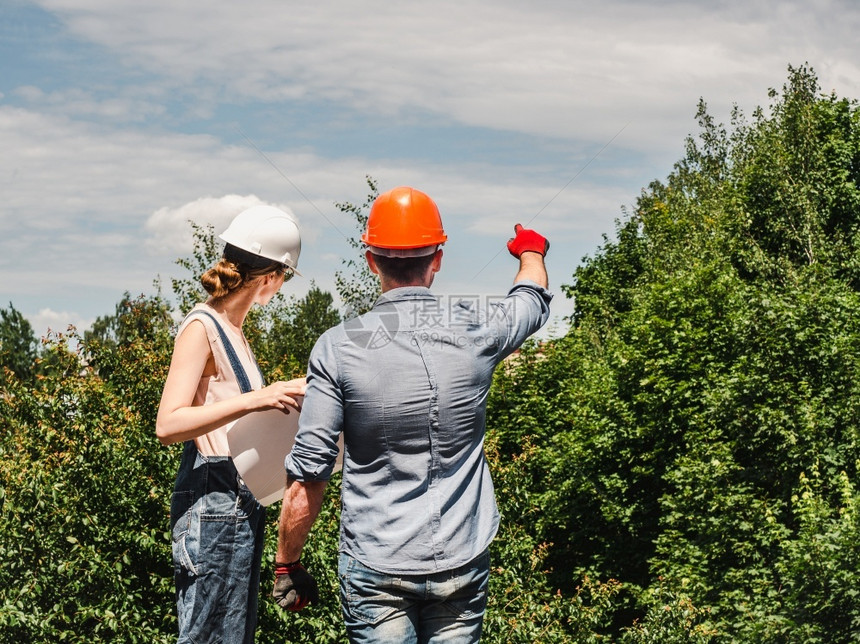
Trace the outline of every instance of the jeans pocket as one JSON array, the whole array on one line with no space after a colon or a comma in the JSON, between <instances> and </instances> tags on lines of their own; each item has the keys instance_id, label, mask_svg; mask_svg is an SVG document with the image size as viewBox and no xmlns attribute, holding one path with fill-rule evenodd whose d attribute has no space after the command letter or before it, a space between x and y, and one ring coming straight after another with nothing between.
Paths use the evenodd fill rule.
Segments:
<instances>
[{"instance_id":1,"label":"jeans pocket","mask_svg":"<svg viewBox=\"0 0 860 644\"><path fill-rule=\"evenodd\" d=\"M178 539L174 539L172 543L172 551L175 571L185 573L193 576L197 576L197 569L194 563L192 555L189 551L188 534L186 533Z\"/></svg>"},{"instance_id":2,"label":"jeans pocket","mask_svg":"<svg viewBox=\"0 0 860 644\"><path fill-rule=\"evenodd\" d=\"M171 525L173 561L177 572L185 571L193 575L197 575L197 568L195 564L197 551L191 531L194 495L192 491L181 491L173 493L171 500Z\"/></svg>"},{"instance_id":3,"label":"jeans pocket","mask_svg":"<svg viewBox=\"0 0 860 644\"><path fill-rule=\"evenodd\" d=\"M447 594L443 586L450 586L450 591L444 603L446 608L462 619L467 619L482 616L486 610L489 575L489 555L485 553L471 563L457 570L442 587L442 595Z\"/></svg>"},{"instance_id":4,"label":"jeans pocket","mask_svg":"<svg viewBox=\"0 0 860 644\"><path fill-rule=\"evenodd\" d=\"M248 488L237 474L237 488L236 511L237 520L247 520L257 510L258 502L255 496Z\"/></svg>"},{"instance_id":5,"label":"jeans pocket","mask_svg":"<svg viewBox=\"0 0 860 644\"><path fill-rule=\"evenodd\" d=\"M487 603L487 595L485 587L484 589L471 591L467 593L462 593L451 597L446 600L444 605L455 615L462 619L466 619L476 617L483 616Z\"/></svg>"},{"instance_id":6,"label":"jeans pocket","mask_svg":"<svg viewBox=\"0 0 860 644\"><path fill-rule=\"evenodd\" d=\"M364 566L354 559L346 555L341 555L339 566L340 586L344 609L352 618L370 625L376 625L404 609L407 603L400 592L401 586L399 578L375 571Z\"/></svg>"}]
</instances>

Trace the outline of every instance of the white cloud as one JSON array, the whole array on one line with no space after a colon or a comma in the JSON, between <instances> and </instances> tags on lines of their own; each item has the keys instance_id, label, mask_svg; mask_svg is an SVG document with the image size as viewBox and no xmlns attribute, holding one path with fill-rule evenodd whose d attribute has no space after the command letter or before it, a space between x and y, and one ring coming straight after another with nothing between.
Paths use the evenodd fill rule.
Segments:
<instances>
[{"instance_id":1,"label":"white cloud","mask_svg":"<svg viewBox=\"0 0 860 644\"><path fill-rule=\"evenodd\" d=\"M56 59L50 73L16 74L16 86L0 79L0 166L0 268L4 275L0 296L83 320L110 312L124 291L148 291L156 274L171 274L175 257L191 250L186 219L224 224L240 199L256 199L291 209L301 220L305 241L301 271L327 287L339 256L352 252L344 238L355 234L352 220L332 206L335 201L361 201L367 190L362 178L369 173L385 188L410 182L437 198L451 236L443 285L454 290L490 261L493 266L481 275L482 288L497 288L496 256L515 221L528 221L551 236L553 283L566 281L582 255L593 250L620 212L651 179L663 177L680 154L701 95L719 120L726 120L732 102L748 110L765 101L768 86L782 86L787 64L810 62L818 72L823 90L850 96L860 91L860 14L851 0L677 2L445 0L433 3L348 2L344 0L217 2L158 0L36 0L66 28L56 47L81 45L74 71L85 69L93 50L110 75L78 75L63 84L62 50L32 53L32 60ZM273 117L260 127L281 134L263 146L267 158L235 133L263 110ZM480 146L495 133L508 157L498 160ZM429 151L439 131L458 141L435 156ZM325 129L332 123L357 140L349 147ZM592 156L616 135L617 139L591 164ZM305 126L305 112L321 120Z\"/></svg>"},{"instance_id":2,"label":"white cloud","mask_svg":"<svg viewBox=\"0 0 860 644\"><path fill-rule=\"evenodd\" d=\"M66 334L70 326L74 326L77 331L81 333L92 325L95 319L86 319L75 313L66 311L59 312L44 307L35 314L28 316L28 320L33 328L35 334L40 338L46 337L50 334L55 337L59 334Z\"/></svg>"},{"instance_id":3,"label":"white cloud","mask_svg":"<svg viewBox=\"0 0 860 644\"><path fill-rule=\"evenodd\" d=\"M108 98L101 98L79 88L70 88L57 91L46 92L34 85L18 86L12 94L26 101L29 105L42 111L54 111L70 117L79 116L86 118L127 122L142 122L148 119L162 116L166 111L163 105L148 99L144 100L133 90L128 90Z\"/></svg>"},{"instance_id":4,"label":"white cloud","mask_svg":"<svg viewBox=\"0 0 860 644\"><path fill-rule=\"evenodd\" d=\"M174 259L191 253L189 220L223 226L243 207L262 201L296 212L301 222L304 246L300 267L307 277L330 289L333 271L343 267L334 259L353 252L344 238L355 235L354 222L332 205L336 201L360 201L368 190L362 179L367 172L378 179L383 190L400 183L413 183L432 194L441 203L456 252L483 263L509 235L509 229L524 213L535 214L558 189L552 177L535 180L535 171L525 173L522 168L495 169L491 164L437 164L418 161L407 165L367 158L324 159L304 151L268 152L270 158L301 191L301 195L253 149L229 146L207 135L153 134L140 129L77 121L58 115L0 106L0 145L17 153L0 158L0 180L5 196L0 206L0 266L5 276L1 294L21 308L61 311L77 324L111 312L126 290L135 295L152 291L155 277L177 275ZM607 226L596 211L612 200L606 190L576 191L568 190L540 220L561 235L570 225L552 223L557 214L570 207L569 195L584 212L592 240ZM612 207L608 221L618 213Z\"/></svg>"},{"instance_id":5,"label":"white cloud","mask_svg":"<svg viewBox=\"0 0 860 644\"><path fill-rule=\"evenodd\" d=\"M414 111L438 115L466 125L599 142L605 141L625 122L648 123L629 141L645 151L687 133L696 100L702 95L726 114L731 101L751 109L765 99L767 87L785 75L785 65L808 61L821 70L823 86L857 90L859 77L857 33L860 15L849 1L825 0L817 3L784 1L703 3L659 2L558 3L550 0L521 3L443 1L399 5L395 11L388 2L321 1L285 4L267 2L223 3L215 11L211 3L158 0L142 3L107 0L44 0L43 5L63 16L73 33L111 49L130 65L155 71L175 84L225 88L219 100L330 101L370 113L400 117Z\"/></svg>"},{"instance_id":6,"label":"white cloud","mask_svg":"<svg viewBox=\"0 0 860 644\"><path fill-rule=\"evenodd\" d=\"M145 229L151 233L151 237L147 240L147 245L157 252L182 256L187 254L192 250L193 238L189 221L202 226L213 225L216 235L226 229L233 217L243 210L256 205L273 205L289 212L289 208L281 204L268 204L254 195L245 196L230 194L219 198L207 197L200 198L176 208L162 207L155 212L146 220Z\"/></svg>"},{"instance_id":7,"label":"white cloud","mask_svg":"<svg viewBox=\"0 0 860 644\"><path fill-rule=\"evenodd\" d=\"M309 206L253 149L224 145L209 135L152 134L142 130L115 128L27 110L0 106L0 145L16 154L0 157L0 183L5 193L0 209L0 229L7 243L23 234L49 231L54 239L65 234L84 233L92 243L98 243L98 225L108 225L132 238L139 236L142 225L153 212L178 208L166 204L189 203L205 195L222 194L232 188L241 193L279 196L290 193L291 200L261 199L300 212ZM321 160L307 153L278 155L278 162L290 170L295 167L294 179L311 197L324 203L343 193L341 187L359 180L364 170L353 167L354 176L342 178L343 164L321 169ZM317 192L316 180L331 188ZM308 222L311 232L316 227Z\"/></svg>"}]
</instances>

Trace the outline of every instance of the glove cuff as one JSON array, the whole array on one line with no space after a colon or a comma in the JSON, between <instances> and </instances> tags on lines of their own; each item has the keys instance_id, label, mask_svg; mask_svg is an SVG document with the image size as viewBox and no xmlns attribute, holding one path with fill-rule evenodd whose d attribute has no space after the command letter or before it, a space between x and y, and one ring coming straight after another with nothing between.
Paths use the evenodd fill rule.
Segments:
<instances>
[{"instance_id":1,"label":"glove cuff","mask_svg":"<svg viewBox=\"0 0 860 644\"><path fill-rule=\"evenodd\" d=\"M275 573L276 577L286 574L290 574L298 569L303 568L302 564L300 559L289 563L279 562L275 562Z\"/></svg>"}]
</instances>

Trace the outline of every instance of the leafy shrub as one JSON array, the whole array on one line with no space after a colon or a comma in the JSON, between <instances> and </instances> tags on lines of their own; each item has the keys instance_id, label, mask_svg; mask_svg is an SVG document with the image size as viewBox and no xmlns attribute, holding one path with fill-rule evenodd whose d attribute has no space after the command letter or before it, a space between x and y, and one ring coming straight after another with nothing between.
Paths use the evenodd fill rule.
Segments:
<instances>
[{"instance_id":1,"label":"leafy shrub","mask_svg":"<svg viewBox=\"0 0 860 644\"><path fill-rule=\"evenodd\" d=\"M45 349L51 356L52 368L31 388L19 382L9 383L0 400L0 416L4 425L0 442L0 478L3 492L0 519L0 547L5 563L0 572L0 639L7 641L114 641L137 642L168 641L173 630L171 553L166 533L172 459L166 451L153 450L151 416L138 414L133 401L117 394L90 368L82 368L78 356L67 352L66 338L56 337ZM140 369L141 387L159 388L163 363L155 355L149 365L129 361Z\"/></svg>"},{"instance_id":2,"label":"leafy shrub","mask_svg":"<svg viewBox=\"0 0 860 644\"><path fill-rule=\"evenodd\" d=\"M487 450L503 520L492 550L492 569L484 642L843 642L860 638L857 471L860 458L860 187L860 113L855 102L819 94L815 75L804 67L790 70L787 85L748 121L737 111L728 132L699 105L699 133L665 182L652 182L596 254L586 259L564 290L578 305L566 337L528 345L498 370L489 398ZM0 317L2 372L0 401L0 641L165 642L176 638L167 510L180 448L162 448L154 438L154 420L171 350L174 313L162 298L125 296L113 316L101 317L84 338L55 336L34 356L27 329L12 307ZM303 558L321 583L321 603L295 615L280 612L270 600L278 507L269 508L258 641L339 642L345 639L337 593L339 481L334 479ZM270 377L299 374L314 336L337 319L330 295L314 289L303 301L280 299L248 319L248 336ZM195 229L195 255L180 262L193 276L172 282L183 311L200 298L196 278L217 253L211 230ZM369 305L378 285L365 273L336 276L351 316ZM362 221L368 203L340 207Z\"/></svg>"}]
</instances>

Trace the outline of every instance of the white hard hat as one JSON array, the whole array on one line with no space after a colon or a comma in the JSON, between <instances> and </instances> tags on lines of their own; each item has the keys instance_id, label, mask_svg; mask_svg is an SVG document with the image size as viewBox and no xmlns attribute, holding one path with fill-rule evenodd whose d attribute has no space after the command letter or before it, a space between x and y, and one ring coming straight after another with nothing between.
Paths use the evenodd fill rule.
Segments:
<instances>
[{"instance_id":1,"label":"white hard hat","mask_svg":"<svg viewBox=\"0 0 860 644\"><path fill-rule=\"evenodd\" d=\"M297 264L301 249L300 232L296 218L291 214L272 206L258 204L239 213L224 232L219 236L223 241L252 255L281 263L296 271Z\"/></svg>"}]
</instances>

